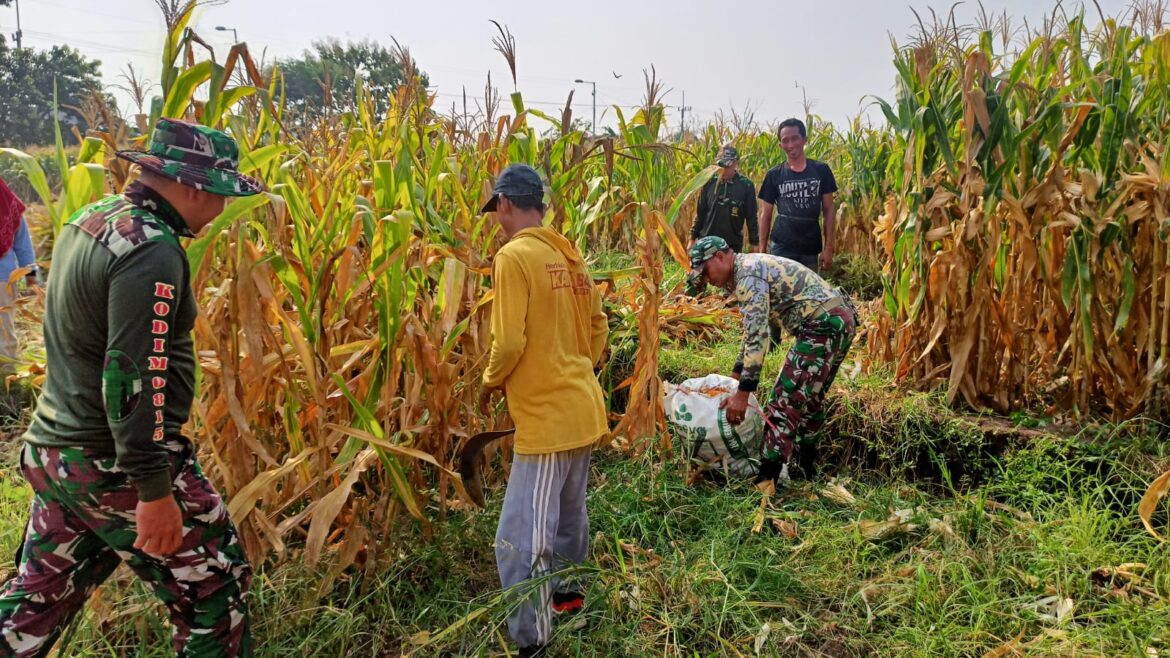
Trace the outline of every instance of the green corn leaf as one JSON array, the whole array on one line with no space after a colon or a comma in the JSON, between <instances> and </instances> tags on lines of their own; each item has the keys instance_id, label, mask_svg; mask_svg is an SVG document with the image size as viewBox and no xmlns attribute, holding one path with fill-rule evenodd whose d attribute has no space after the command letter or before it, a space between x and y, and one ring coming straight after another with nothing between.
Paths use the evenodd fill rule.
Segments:
<instances>
[{"instance_id":1,"label":"green corn leaf","mask_svg":"<svg viewBox=\"0 0 1170 658\"><path fill-rule=\"evenodd\" d=\"M1088 257L1086 252L1082 252L1082 257L1078 259L1078 283L1081 295L1081 315L1084 345L1087 355L1091 356L1093 351L1094 343L1092 317L1092 274Z\"/></svg>"},{"instance_id":2,"label":"green corn leaf","mask_svg":"<svg viewBox=\"0 0 1170 658\"><path fill-rule=\"evenodd\" d=\"M83 141L77 157L77 162L80 163L104 164L106 152L106 144L104 140L94 137L86 137Z\"/></svg>"},{"instance_id":3,"label":"green corn leaf","mask_svg":"<svg viewBox=\"0 0 1170 658\"><path fill-rule=\"evenodd\" d=\"M0 155L5 155L16 160L29 183L37 193L41 202L47 208L55 233L61 221L58 217L58 212L54 202L53 195L44 172L40 165L34 157L20 150L12 148L0 148Z\"/></svg>"},{"instance_id":4,"label":"green corn leaf","mask_svg":"<svg viewBox=\"0 0 1170 658\"><path fill-rule=\"evenodd\" d=\"M211 78L213 70L216 65L210 60L205 60L186 70L178 76L167 98L162 111L162 117L181 119L186 113L196 89Z\"/></svg>"},{"instance_id":5,"label":"green corn leaf","mask_svg":"<svg viewBox=\"0 0 1170 658\"><path fill-rule=\"evenodd\" d=\"M720 169L715 165L711 165L701 170L685 183L676 195L676 197L665 217L667 224L673 226L682 207L686 200L693 194L702 188L706 183Z\"/></svg>"},{"instance_id":6,"label":"green corn leaf","mask_svg":"<svg viewBox=\"0 0 1170 658\"><path fill-rule=\"evenodd\" d=\"M162 55L162 66L163 74L161 85L163 95L169 97L171 89L179 74L175 64L179 57L187 26L192 16L196 3L189 3L186 11L182 13L172 27L167 36Z\"/></svg>"},{"instance_id":7,"label":"green corn leaf","mask_svg":"<svg viewBox=\"0 0 1170 658\"><path fill-rule=\"evenodd\" d=\"M1061 298L1064 305L1068 310L1072 311L1072 296L1075 291L1078 273L1077 255L1074 241L1070 239L1068 245L1062 274L1061 293Z\"/></svg>"},{"instance_id":8,"label":"green corn leaf","mask_svg":"<svg viewBox=\"0 0 1170 658\"><path fill-rule=\"evenodd\" d=\"M208 97L203 108L201 120L203 125L210 126L218 125L221 115L226 108L221 105L221 96L225 82L226 69L217 63L213 62L208 87Z\"/></svg>"},{"instance_id":9,"label":"green corn leaf","mask_svg":"<svg viewBox=\"0 0 1170 658\"><path fill-rule=\"evenodd\" d=\"M69 167L68 160L61 132L61 123L57 114L60 110L60 105L58 101L58 90L56 77L54 77L53 86L53 120L55 143L55 157L58 169L60 180L64 181L68 179L69 173Z\"/></svg>"},{"instance_id":10,"label":"green corn leaf","mask_svg":"<svg viewBox=\"0 0 1170 658\"><path fill-rule=\"evenodd\" d=\"M72 167L65 184L65 193L66 203L60 218L61 222L54 226L54 232L58 233L70 215L103 195L105 178L105 171L103 166L99 164L81 163Z\"/></svg>"},{"instance_id":11,"label":"green corn leaf","mask_svg":"<svg viewBox=\"0 0 1170 658\"><path fill-rule=\"evenodd\" d=\"M941 115L935 108L929 107L924 118L932 124L935 142L938 146L942 154L948 170L951 176L956 176L958 171L954 154L950 145L950 136L946 126L943 122Z\"/></svg>"},{"instance_id":12,"label":"green corn leaf","mask_svg":"<svg viewBox=\"0 0 1170 658\"><path fill-rule=\"evenodd\" d=\"M239 170L243 173L249 174L263 168L273 160L288 152L290 147L285 144L271 144L246 152L240 159Z\"/></svg>"},{"instance_id":13,"label":"green corn leaf","mask_svg":"<svg viewBox=\"0 0 1170 658\"><path fill-rule=\"evenodd\" d=\"M254 87L248 86L241 86L223 91L219 96L218 103L218 111L215 116L209 116L205 108L205 114L204 121L210 125L218 125L222 119L223 115L230 111L235 105L245 98L256 94L258 90Z\"/></svg>"},{"instance_id":14,"label":"green corn leaf","mask_svg":"<svg viewBox=\"0 0 1170 658\"><path fill-rule=\"evenodd\" d=\"M208 250L221 233L232 223L246 214L271 202L271 197L266 192L256 195L234 199L227 206L224 211L212 221L201 237L194 239L187 248L187 255L193 277L198 275L203 261Z\"/></svg>"},{"instance_id":15,"label":"green corn leaf","mask_svg":"<svg viewBox=\"0 0 1170 658\"><path fill-rule=\"evenodd\" d=\"M1136 295L1137 288L1134 273L1133 264L1126 259L1123 265L1121 291L1121 300L1114 326L1114 334L1116 334L1124 329L1128 324L1131 311Z\"/></svg>"}]
</instances>

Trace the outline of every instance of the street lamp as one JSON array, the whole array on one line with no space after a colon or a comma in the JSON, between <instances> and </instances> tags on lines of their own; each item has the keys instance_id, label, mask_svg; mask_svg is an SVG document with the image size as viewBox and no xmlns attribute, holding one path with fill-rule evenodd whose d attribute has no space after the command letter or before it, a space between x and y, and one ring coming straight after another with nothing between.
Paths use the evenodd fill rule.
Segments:
<instances>
[{"instance_id":1,"label":"street lamp","mask_svg":"<svg viewBox=\"0 0 1170 658\"><path fill-rule=\"evenodd\" d=\"M596 127L596 81L589 81L581 79L576 79L574 83L581 84L592 84L592 111L593 115L592 124L592 132L595 136L597 134Z\"/></svg>"},{"instance_id":2,"label":"street lamp","mask_svg":"<svg viewBox=\"0 0 1170 658\"><path fill-rule=\"evenodd\" d=\"M215 29L217 31L229 31L229 30L233 33L233 37L234 43L239 43L238 36L236 29L223 26L216 26Z\"/></svg>"}]
</instances>

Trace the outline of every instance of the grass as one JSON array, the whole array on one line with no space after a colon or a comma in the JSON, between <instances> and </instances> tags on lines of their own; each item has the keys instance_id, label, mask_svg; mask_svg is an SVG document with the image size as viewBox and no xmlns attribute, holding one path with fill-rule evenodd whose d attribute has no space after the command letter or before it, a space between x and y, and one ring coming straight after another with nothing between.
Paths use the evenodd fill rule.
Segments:
<instances>
[{"instance_id":1,"label":"grass","mask_svg":"<svg viewBox=\"0 0 1170 658\"><path fill-rule=\"evenodd\" d=\"M761 533L753 532L762 499L748 483L685 485L677 458L648 453L635 460L607 451L596 452L589 499L593 538L591 560L576 573L589 582L584 628L558 624L553 644L553 656L1148 656L1169 655L1170 550L1143 532L1134 508L1150 479L1170 467L1165 441L1143 433L1138 425L1096 427L1070 439L1045 436L989 448L978 419L949 412L938 394L892 393L887 373L853 374L848 360L834 392L834 418L828 429L824 454L830 474L818 483L799 483L771 499ZM380 573L354 568L337 578L326 566L307 573L295 555L284 565L259 567L251 594L255 636L259 656L502 656L508 646L503 622L512 599L498 588L492 544L504 488L497 483L485 512L458 512L428 539L414 525L370 548L395 556ZM60 655L169 657L169 631L161 608L146 588L122 569L94 598ZM731 369L738 349L738 330L704 345L664 345L660 363L663 376L674 381ZM0 555L14 554L30 497L16 466L17 443L0 443ZM763 381L776 377L787 344L768 356Z\"/></svg>"},{"instance_id":2,"label":"grass","mask_svg":"<svg viewBox=\"0 0 1170 658\"><path fill-rule=\"evenodd\" d=\"M761 637L761 655L832 656L979 656L1014 640L1030 656L1151 656L1169 650L1170 552L1143 532L1132 509L1117 509L1117 495L1137 496L1159 463L1136 451L1110 453L1116 467L1109 476L1086 476L1098 458L1069 440L1050 440L1011 452L982 488L945 494L897 479L858 477L836 481L856 499L851 504L825 492L824 484L799 484L772 500L764 532L751 530L760 497L749 485L685 487L674 463L659 465L653 455L635 462L605 451L596 456L589 502L594 535L591 560L582 573L590 581L584 629L557 627L554 656L752 656ZM440 528L431 542L412 535L397 537L390 548L400 556L387 572L342 580L317 601L322 573L307 574L293 565L259 572L252 602L260 655L381 656L417 649L419 655L504 655L502 620L507 608L495 578L490 545L503 491L492 491L488 512L470 514ZM166 632L156 604L139 584L119 577L98 599L69 647L73 656L168 655ZM900 509L918 529L898 528L882 539L866 539L862 523L882 521ZM1144 563L1140 582L1100 571L1127 563ZM443 630L476 613L471 621L440 638ZM11 548L11 527L4 527L5 548Z\"/></svg>"}]
</instances>

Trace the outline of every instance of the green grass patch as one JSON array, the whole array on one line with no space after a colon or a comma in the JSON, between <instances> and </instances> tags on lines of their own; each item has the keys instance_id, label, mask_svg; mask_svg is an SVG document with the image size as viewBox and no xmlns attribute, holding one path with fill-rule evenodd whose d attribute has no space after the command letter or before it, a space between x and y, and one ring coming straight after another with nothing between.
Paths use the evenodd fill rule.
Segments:
<instances>
[{"instance_id":1,"label":"green grass patch","mask_svg":"<svg viewBox=\"0 0 1170 658\"><path fill-rule=\"evenodd\" d=\"M761 496L748 484L684 486L676 462L660 463L653 452L636 461L607 451L596 455L589 496L593 540L591 559L578 573L589 582L584 629L558 624L553 644L553 656L718 656L757 655L792 656L980 656L1018 637L1030 656L1141 656L1169 649L1170 550L1144 533L1132 508L1118 509L1117 496L1136 497L1165 461L1133 450L1113 452L1114 469L1108 474L1095 467L1099 456L1082 450L1080 442L1051 440L1013 451L997 462L997 473L982 487L949 495L898 479L865 476L836 482L854 498L848 503L819 483L799 483L771 500L763 532L752 532ZM260 569L252 597L258 655L385 656L416 649L420 656L504 656L504 620L509 604L496 579L491 544L503 489L490 492L488 511L455 517L427 542L412 529L389 539L384 571L349 574L319 597L323 575L293 565ZM73 638L68 653L81 656L168 655L166 626L159 607L139 583L122 578L108 585L99 600L117 603L91 608ZM878 538L865 530L897 514L907 522ZM1105 571L1136 562L1140 582Z\"/></svg>"}]
</instances>

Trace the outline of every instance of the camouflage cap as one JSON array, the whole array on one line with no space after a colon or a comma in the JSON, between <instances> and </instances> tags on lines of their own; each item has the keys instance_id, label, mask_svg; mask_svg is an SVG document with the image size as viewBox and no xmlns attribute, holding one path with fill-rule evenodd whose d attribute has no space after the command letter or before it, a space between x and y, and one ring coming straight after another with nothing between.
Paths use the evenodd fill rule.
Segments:
<instances>
[{"instance_id":1,"label":"camouflage cap","mask_svg":"<svg viewBox=\"0 0 1170 658\"><path fill-rule=\"evenodd\" d=\"M152 134L149 151L119 151L118 156L157 174L185 185L217 195L236 197L256 195L265 189L261 182L238 171L239 152L236 141L224 132L205 126L165 118L159 119Z\"/></svg>"},{"instance_id":2,"label":"camouflage cap","mask_svg":"<svg viewBox=\"0 0 1170 658\"><path fill-rule=\"evenodd\" d=\"M706 236L699 239L688 251L691 269L687 276L687 294L692 295L698 294L704 286L705 275L704 268L705 263L716 254L731 248L723 238L716 236Z\"/></svg>"},{"instance_id":3,"label":"camouflage cap","mask_svg":"<svg viewBox=\"0 0 1170 658\"><path fill-rule=\"evenodd\" d=\"M731 248L722 237L716 236L706 236L701 238L689 249L688 254L692 271L700 269L703 264L717 253Z\"/></svg>"},{"instance_id":4,"label":"camouflage cap","mask_svg":"<svg viewBox=\"0 0 1170 658\"><path fill-rule=\"evenodd\" d=\"M729 144L721 148L716 160L716 164L722 167L737 163L739 159L738 152L736 148Z\"/></svg>"}]
</instances>

